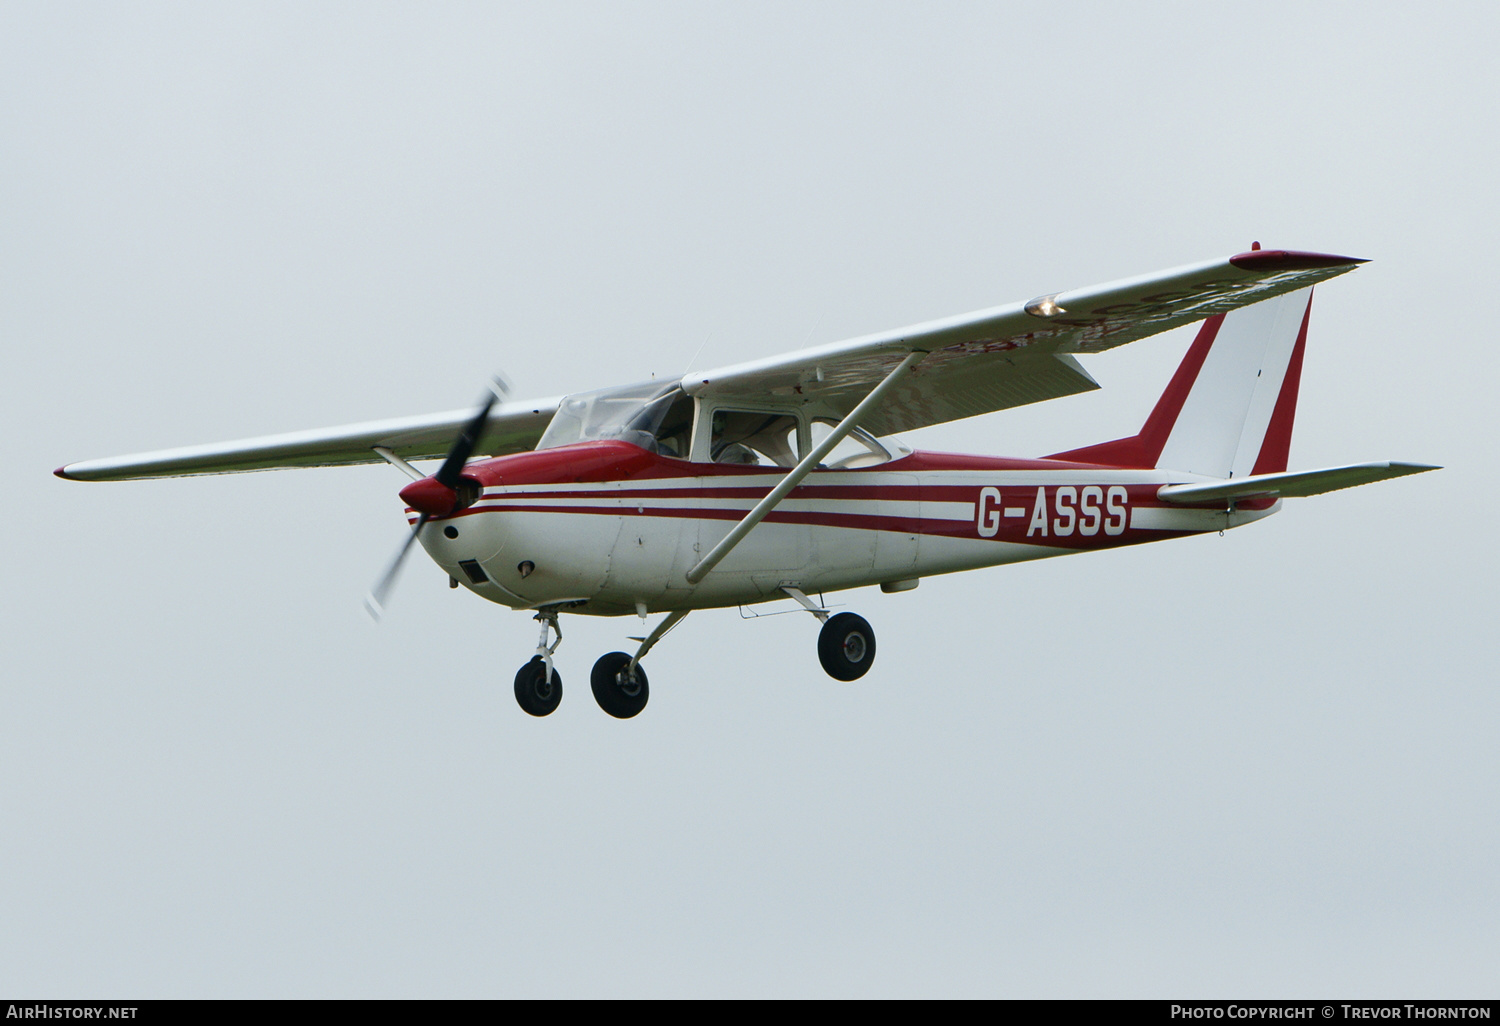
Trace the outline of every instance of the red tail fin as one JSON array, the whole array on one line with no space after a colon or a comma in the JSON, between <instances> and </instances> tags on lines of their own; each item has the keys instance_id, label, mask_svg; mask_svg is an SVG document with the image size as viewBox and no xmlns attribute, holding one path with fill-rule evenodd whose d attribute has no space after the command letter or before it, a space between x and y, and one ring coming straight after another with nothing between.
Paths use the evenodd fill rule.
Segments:
<instances>
[{"instance_id":1,"label":"red tail fin","mask_svg":"<svg viewBox=\"0 0 1500 1026\"><path fill-rule=\"evenodd\" d=\"M1163 468L1211 477L1234 478L1286 470L1310 313L1311 289L1275 298L1207 319L1139 433L1133 436L1055 454L1048 458L1130 468Z\"/></svg>"},{"instance_id":2,"label":"red tail fin","mask_svg":"<svg viewBox=\"0 0 1500 1026\"><path fill-rule=\"evenodd\" d=\"M1221 314L1207 319L1139 433L1135 435L1051 455L1045 458L1128 468L1154 468L1226 316Z\"/></svg>"}]
</instances>

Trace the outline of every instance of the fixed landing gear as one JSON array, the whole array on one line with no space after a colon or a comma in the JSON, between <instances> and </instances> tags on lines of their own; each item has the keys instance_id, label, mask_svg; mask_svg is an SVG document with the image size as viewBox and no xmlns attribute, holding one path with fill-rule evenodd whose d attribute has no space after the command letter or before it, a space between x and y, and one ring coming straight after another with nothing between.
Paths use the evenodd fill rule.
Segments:
<instances>
[{"instance_id":1,"label":"fixed landing gear","mask_svg":"<svg viewBox=\"0 0 1500 1026\"><path fill-rule=\"evenodd\" d=\"M640 661L658 642L688 615L688 610L670 612L648 637L637 639L641 643L633 657L620 652L607 653L597 661L591 673L591 687L597 703L609 715L622 719L632 718L644 709L649 697L649 685Z\"/></svg>"},{"instance_id":2,"label":"fixed landing gear","mask_svg":"<svg viewBox=\"0 0 1500 1026\"><path fill-rule=\"evenodd\" d=\"M818 653L821 664L828 674L838 680L851 681L862 677L873 665L876 649L874 632L868 622L858 615L846 612L831 616L826 609L816 604L798 588L783 584L781 590L800 604L823 623L818 642Z\"/></svg>"},{"instance_id":3,"label":"fixed landing gear","mask_svg":"<svg viewBox=\"0 0 1500 1026\"><path fill-rule=\"evenodd\" d=\"M622 652L612 652L603 656L595 663L591 675L591 687L595 698L600 707L611 716L622 719L632 718L643 710L649 698L649 685L644 669L630 656Z\"/></svg>"},{"instance_id":4,"label":"fixed landing gear","mask_svg":"<svg viewBox=\"0 0 1500 1026\"><path fill-rule=\"evenodd\" d=\"M515 697L522 710L535 717L547 716L558 707L562 697L562 684L560 676L554 669L550 673L542 657L534 656L530 661L522 666L515 676Z\"/></svg>"},{"instance_id":5,"label":"fixed landing gear","mask_svg":"<svg viewBox=\"0 0 1500 1026\"><path fill-rule=\"evenodd\" d=\"M669 613L647 638L632 638L641 644L633 656L623 652L606 653L594 664L590 677L591 690L598 705L607 714L618 719L629 719L641 714L649 700L649 682L640 660L688 614L686 610ZM873 665L876 652L875 634L868 621L854 613L844 612L834 615L793 586L783 585L781 589L822 622L817 645L820 663L829 676L841 681L854 681L864 676ZM535 655L515 674L515 697L522 710L535 718L550 715L560 705L563 684L552 659L562 640L557 608L540 610L534 618L543 624Z\"/></svg>"},{"instance_id":6,"label":"fixed landing gear","mask_svg":"<svg viewBox=\"0 0 1500 1026\"><path fill-rule=\"evenodd\" d=\"M542 626L536 654L517 672L515 680L515 698L524 712L537 717L549 715L558 707L562 697L562 681L553 664L553 655L563 638L555 609L538 612L534 619L541 622ZM557 639L548 645L549 632L555 632Z\"/></svg>"},{"instance_id":7,"label":"fixed landing gear","mask_svg":"<svg viewBox=\"0 0 1500 1026\"><path fill-rule=\"evenodd\" d=\"M854 613L844 612L831 617L825 622L819 634L818 653L822 666L831 677L841 681L852 681L864 675L872 666L876 650L874 633L867 621Z\"/></svg>"},{"instance_id":8,"label":"fixed landing gear","mask_svg":"<svg viewBox=\"0 0 1500 1026\"><path fill-rule=\"evenodd\" d=\"M632 718L643 710L649 699L648 679L640 661L660 639L688 615L687 610L669 613L647 638L632 638L642 643L633 656L620 652L607 653L597 661L591 674L591 687L596 701L607 714L620 719ZM540 610L534 618L542 623L536 654L515 675L515 698L524 712L537 717L547 716L557 708L562 698L562 681L553 664L553 656L562 639L557 608ZM549 645L549 637L553 632L557 636Z\"/></svg>"}]
</instances>

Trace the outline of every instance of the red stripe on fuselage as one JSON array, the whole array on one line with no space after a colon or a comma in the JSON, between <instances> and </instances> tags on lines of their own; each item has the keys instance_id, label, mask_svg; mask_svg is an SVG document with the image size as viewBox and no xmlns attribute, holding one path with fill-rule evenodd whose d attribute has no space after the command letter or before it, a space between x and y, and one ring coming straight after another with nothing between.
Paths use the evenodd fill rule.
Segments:
<instances>
[{"instance_id":1,"label":"red stripe on fuselage","mask_svg":"<svg viewBox=\"0 0 1500 1026\"><path fill-rule=\"evenodd\" d=\"M776 509L765 518L768 523L877 531L1036 545L1074 550L1113 547L1197 533L1192 530L1133 529L1129 525L1130 511L1141 508L1180 509L1154 500L1158 484L1127 486L1126 521L1122 534L1112 535L1102 529L1103 516L1093 535L1082 534L1083 507L1074 504L1069 519L1075 526L1069 535L1055 535L1060 509L1056 503L1055 486L1049 486L1045 515L1048 525L1047 534L1031 533L1036 488L1021 486L1024 496L1012 501L1026 511L1022 517L1001 517L995 536L980 537L977 518L945 519L848 512ZM563 497L555 493L543 496L519 495L501 504L471 506L450 518L519 512L620 517L655 517L738 522L749 510L699 507L675 508L639 505L634 509L617 505L557 505L546 500ZM969 502L978 494L980 486L969 487ZM1071 485L1080 492L1085 485Z\"/></svg>"},{"instance_id":2,"label":"red stripe on fuselage","mask_svg":"<svg viewBox=\"0 0 1500 1026\"><path fill-rule=\"evenodd\" d=\"M1029 534L1037 489L1046 489L1048 524L1054 519L1057 487L1087 488L1089 471L1119 471L1120 466L1063 459L1017 459L968 454L918 452L871 468L819 470L787 498L835 503L846 500L975 504L977 516L984 488L1001 488L1005 497L1004 508L1025 508L1023 517L1003 517L995 535L980 537L975 516L958 520L873 513L776 509L765 519L773 523L878 531L1028 544L1068 549L1113 547L1195 533L1191 531L1135 530L1127 526L1121 535ZM481 481L488 490L480 502L445 519L506 512L565 513L599 516L642 516L738 522L750 508L656 507L653 502L728 499L755 503L764 497L788 468L692 463L659 455L625 442L601 440L470 463L464 473ZM1074 480L1048 485L976 481L972 483L895 483L891 477L962 472L1078 472ZM1127 484L1128 508L1163 507L1155 498L1159 483ZM818 475L869 476L867 484L819 483ZM512 491L516 487L547 485L612 485L619 487L545 488L534 491ZM1160 422L1178 396L1174 394L1152 417ZM1191 376L1179 369L1180 387L1169 392L1185 391ZM573 505L575 500L608 500L606 505ZM1197 347L1205 351L1213 336L1204 332ZM681 482L644 488L647 482ZM1098 484L1104 491L1121 484Z\"/></svg>"},{"instance_id":3,"label":"red stripe on fuselage","mask_svg":"<svg viewBox=\"0 0 1500 1026\"><path fill-rule=\"evenodd\" d=\"M645 489L583 489L563 491L491 492L482 497L484 501L494 500L573 499L605 498L642 500L683 499L740 499L757 501L769 493L771 486L763 487L692 487ZM875 486L800 486L789 493L788 499L847 499L916 501L924 493L921 484L893 485ZM979 484L967 489L972 492Z\"/></svg>"},{"instance_id":4,"label":"red stripe on fuselage","mask_svg":"<svg viewBox=\"0 0 1500 1026\"><path fill-rule=\"evenodd\" d=\"M782 476L791 468L689 462L658 455L626 442L597 441L510 455L474 462L465 467L464 473L488 487L547 484L586 484L631 481L716 478L761 478ZM830 468L813 472L876 476L888 473L927 473L947 471L1011 471L1119 469L1109 465L1056 459L1021 459L965 454L914 452L907 456L872 467L850 469Z\"/></svg>"}]
</instances>

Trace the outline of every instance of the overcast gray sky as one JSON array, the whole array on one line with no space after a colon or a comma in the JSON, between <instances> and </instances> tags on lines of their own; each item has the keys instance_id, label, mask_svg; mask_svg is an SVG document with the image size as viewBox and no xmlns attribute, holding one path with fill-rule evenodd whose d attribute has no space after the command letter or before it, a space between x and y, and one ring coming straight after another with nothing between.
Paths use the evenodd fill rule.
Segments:
<instances>
[{"instance_id":1,"label":"overcast gray sky","mask_svg":"<svg viewBox=\"0 0 1500 1026\"><path fill-rule=\"evenodd\" d=\"M1497 21L1494 4L68 4L0 2L0 392L12 514L0 561L0 992L70 996L988 995L993 996L1494 996L1500 962L1500 699L1496 686L1495 327ZM879 632L875 670L849 685L819 669L811 617L696 613L649 657L653 699L638 720L614 722L591 701L587 669L639 628L634 620L565 620L562 709L539 722L516 708L510 682L536 642L532 620L449 589L430 561L413 559L384 623L371 625L359 600L402 538L401 476L385 466L92 486L55 480L52 467L81 459L463 406L502 368L523 396L575 391L720 364L1235 252L1254 241L1372 258L1316 297L1291 459L1295 469L1390 457L1445 464L1442 472L1289 503L1269 522L1213 536L927 580L913 593L840 595ZM923 448L1032 456L1134 432L1188 344L1177 332L1087 360L1103 391L908 435Z\"/></svg>"}]
</instances>

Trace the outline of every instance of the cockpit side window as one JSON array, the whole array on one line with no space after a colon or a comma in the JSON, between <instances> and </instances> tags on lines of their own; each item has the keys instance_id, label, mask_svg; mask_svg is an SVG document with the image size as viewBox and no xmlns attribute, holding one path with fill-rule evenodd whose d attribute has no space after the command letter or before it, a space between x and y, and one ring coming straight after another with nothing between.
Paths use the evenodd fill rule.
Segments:
<instances>
[{"instance_id":1,"label":"cockpit side window","mask_svg":"<svg viewBox=\"0 0 1500 1026\"><path fill-rule=\"evenodd\" d=\"M710 439L710 457L715 463L745 465L771 465L790 468L797 464L797 417L790 414L761 411L741 411L720 409L713 412Z\"/></svg>"}]
</instances>

